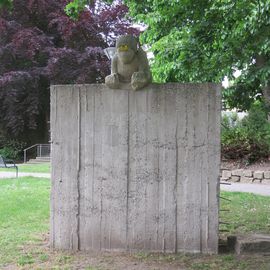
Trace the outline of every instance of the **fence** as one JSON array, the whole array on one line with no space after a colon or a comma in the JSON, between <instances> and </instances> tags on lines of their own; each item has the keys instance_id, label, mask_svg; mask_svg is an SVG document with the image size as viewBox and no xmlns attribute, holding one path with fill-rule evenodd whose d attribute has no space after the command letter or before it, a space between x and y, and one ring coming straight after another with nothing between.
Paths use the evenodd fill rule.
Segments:
<instances>
[{"instance_id":1,"label":"fence","mask_svg":"<svg viewBox=\"0 0 270 270\"><path fill-rule=\"evenodd\" d=\"M51 145L49 144L36 144L34 145L29 147L23 150L24 152L24 163L26 163L30 155L36 157L41 158L46 157L50 157L51 149Z\"/></svg>"}]
</instances>

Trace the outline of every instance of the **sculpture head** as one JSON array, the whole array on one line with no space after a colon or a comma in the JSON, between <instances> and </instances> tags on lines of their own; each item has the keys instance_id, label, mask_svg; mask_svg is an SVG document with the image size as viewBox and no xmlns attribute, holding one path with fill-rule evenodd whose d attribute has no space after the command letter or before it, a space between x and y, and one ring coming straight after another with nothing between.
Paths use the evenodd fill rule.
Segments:
<instances>
[{"instance_id":1,"label":"sculpture head","mask_svg":"<svg viewBox=\"0 0 270 270\"><path fill-rule=\"evenodd\" d=\"M122 63L127 64L131 63L135 56L137 52L138 48L138 39L135 37L130 35L126 35L124 36L120 36L117 40L116 44L116 48L119 59Z\"/></svg>"}]
</instances>

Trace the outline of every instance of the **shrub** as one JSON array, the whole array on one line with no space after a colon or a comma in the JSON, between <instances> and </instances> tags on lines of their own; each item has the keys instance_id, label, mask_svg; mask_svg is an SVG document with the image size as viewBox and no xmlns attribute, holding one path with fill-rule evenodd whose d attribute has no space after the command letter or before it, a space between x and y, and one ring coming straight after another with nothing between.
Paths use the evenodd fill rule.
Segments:
<instances>
[{"instance_id":1,"label":"shrub","mask_svg":"<svg viewBox=\"0 0 270 270\"><path fill-rule=\"evenodd\" d=\"M17 159L21 159L23 152L24 147L25 149L26 144L25 142L21 142L16 140L10 140L6 142L5 143L0 149L0 155L4 156L5 158L19 160Z\"/></svg>"},{"instance_id":2,"label":"shrub","mask_svg":"<svg viewBox=\"0 0 270 270\"><path fill-rule=\"evenodd\" d=\"M270 124L267 120L267 110L264 104L260 102L255 102L252 106L247 116L240 120L237 116L233 115L230 117L225 115L222 119L221 144L222 142L222 157L228 159L242 159L247 162L250 163L254 162L258 160L267 158L270 153Z\"/></svg>"}]
</instances>

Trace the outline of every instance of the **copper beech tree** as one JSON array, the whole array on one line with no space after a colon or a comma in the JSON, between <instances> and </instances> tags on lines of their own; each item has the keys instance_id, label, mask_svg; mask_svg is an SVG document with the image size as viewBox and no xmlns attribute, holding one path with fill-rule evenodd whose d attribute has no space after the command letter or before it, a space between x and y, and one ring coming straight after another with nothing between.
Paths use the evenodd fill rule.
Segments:
<instances>
[{"instance_id":1,"label":"copper beech tree","mask_svg":"<svg viewBox=\"0 0 270 270\"><path fill-rule=\"evenodd\" d=\"M110 63L104 54L103 49L113 44L117 36L128 33L137 35L138 31L130 26L130 22L126 17L127 7L119 3L109 6L101 1L96 1L82 11L76 19L66 15L65 8L69 1L61 0L14 0L11 5L2 5L0 12L0 125L2 132L2 137L9 138L18 138L32 143L39 140L46 140L47 132L47 122L49 118L49 84L103 83L105 77L110 71Z\"/></svg>"}]
</instances>

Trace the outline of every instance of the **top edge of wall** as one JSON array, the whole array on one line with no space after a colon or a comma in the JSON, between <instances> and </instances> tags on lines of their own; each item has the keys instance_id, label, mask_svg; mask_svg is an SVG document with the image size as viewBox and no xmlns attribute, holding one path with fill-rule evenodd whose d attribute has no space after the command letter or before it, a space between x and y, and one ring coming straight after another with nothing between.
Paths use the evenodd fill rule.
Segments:
<instances>
[{"instance_id":1,"label":"top edge of wall","mask_svg":"<svg viewBox=\"0 0 270 270\"><path fill-rule=\"evenodd\" d=\"M198 87L200 86L205 87L216 88L220 88L222 87L221 83L204 82L206 83L152 83L140 90L137 91L146 90L153 87L157 88L166 86L166 88L171 87L175 88L176 87ZM49 87L54 88L63 88L84 87L93 86L97 88L106 88L110 89L104 84L59 84L53 85L53 84ZM131 88L130 84L126 83L122 83L120 86L120 89L131 89Z\"/></svg>"}]
</instances>

